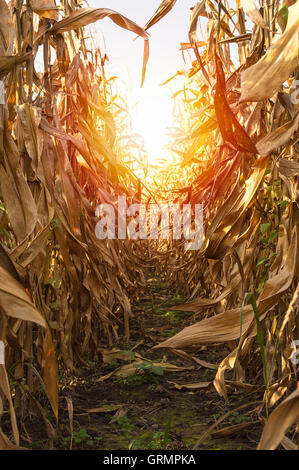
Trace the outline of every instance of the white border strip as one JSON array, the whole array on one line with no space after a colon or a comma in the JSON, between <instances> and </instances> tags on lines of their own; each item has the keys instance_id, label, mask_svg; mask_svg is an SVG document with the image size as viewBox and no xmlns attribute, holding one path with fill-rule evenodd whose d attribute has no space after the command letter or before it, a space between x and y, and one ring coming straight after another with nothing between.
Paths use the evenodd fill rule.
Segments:
<instances>
[{"instance_id":1,"label":"white border strip","mask_svg":"<svg viewBox=\"0 0 299 470\"><path fill-rule=\"evenodd\" d=\"M5 365L5 347L4 342L0 340L0 365Z\"/></svg>"},{"instance_id":2,"label":"white border strip","mask_svg":"<svg viewBox=\"0 0 299 470\"><path fill-rule=\"evenodd\" d=\"M2 80L0 80L0 105L4 105L5 103L5 94L4 81Z\"/></svg>"}]
</instances>

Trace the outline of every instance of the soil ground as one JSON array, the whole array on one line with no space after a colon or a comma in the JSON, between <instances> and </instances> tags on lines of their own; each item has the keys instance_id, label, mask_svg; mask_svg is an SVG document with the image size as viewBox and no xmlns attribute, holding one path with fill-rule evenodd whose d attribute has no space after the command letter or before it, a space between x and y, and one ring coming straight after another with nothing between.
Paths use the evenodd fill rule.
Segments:
<instances>
[{"instance_id":1,"label":"soil ground","mask_svg":"<svg viewBox=\"0 0 299 470\"><path fill-rule=\"evenodd\" d=\"M234 389L229 392L229 403L219 396L212 384L206 388L196 390L176 389L174 384L185 384L213 381L215 374L214 370L185 359L165 349L150 350L155 345L198 320L189 312L171 311L171 307L184 301L180 296L170 292L168 286L158 279L148 279L148 294L135 309L135 313L130 326L131 334L130 343L121 341L113 347L121 351L129 351L127 361L122 361L114 358L111 363L103 363L101 350L96 358L76 376L65 372L60 372L60 416L58 430L54 438L49 440L45 424L40 416L28 415L22 424L21 435L21 445L33 449L97 449L107 450L148 449L192 449L204 432L223 415L241 405L261 398L262 396ZM250 406L240 411L235 411L217 426L211 434L200 444L199 449L256 449L262 429L254 410L256 406ZM136 354L156 362L168 362L188 369L174 372L164 371L163 375L160 367L147 370L142 374L139 368L131 377L112 377L101 382L97 380L122 365L128 364ZM225 345L201 349L194 357L217 366L230 351ZM73 407L73 417L70 421L68 405ZM71 420L73 427L73 439L71 440Z\"/></svg>"}]
</instances>

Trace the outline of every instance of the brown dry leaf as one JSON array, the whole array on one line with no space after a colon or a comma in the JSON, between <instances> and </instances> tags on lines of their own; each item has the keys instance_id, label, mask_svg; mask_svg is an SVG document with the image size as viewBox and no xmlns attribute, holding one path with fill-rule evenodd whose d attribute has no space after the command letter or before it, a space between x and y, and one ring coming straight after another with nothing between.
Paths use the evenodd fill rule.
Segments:
<instances>
[{"instance_id":1,"label":"brown dry leaf","mask_svg":"<svg viewBox=\"0 0 299 470\"><path fill-rule=\"evenodd\" d=\"M260 390L264 388L264 385L255 385L238 381L236 381L226 380L226 384L231 387L234 388L238 388L243 389L249 391L255 391Z\"/></svg>"},{"instance_id":2,"label":"brown dry leaf","mask_svg":"<svg viewBox=\"0 0 299 470\"><path fill-rule=\"evenodd\" d=\"M18 242L22 242L25 238L33 232L38 218L36 205L31 192L20 167L21 166L13 168L7 163L6 169L0 165L0 185L4 201L12 227Z\"/></svg>"},{"instance_id":3,"label":"brown dry leaf","mask_svg":"<svg viewBox=\"0 0 299 470\"><path fill-rule=\"evenodd\" d=\"M13 277L16 279L19 279L19 275L15 264L13 260L13 257L10 256L11 252L6 251L6 250L0 243L0 266L5 270Z\"/></svg>"},{"instance_id":4,"label":"brown dry leaf","mask_svg":"<svg viewBox=\"0 0 299 470\"><path fill-rule=\"evenodd\" d=\"M45 337L43 343L44 361L43 374L43 378L47 392L50 403L57 421L58 421L58 384L57 365L55 352L52 340L51 332L49 327L47 327Z\"/></svg>"},{"instance_id":5,"label":"brown dry leaf","mask_svg":"<svg viewBox=\"0 0 299 470\"><path fill-rule=\"evenodd\" d=\"M292 177L299 176L299 163L295 161L282 158L278 160L278 164L279 172L282 176L284 176L288 178Z\"/></svg>"},{"instance_id":6,"label":"brown dry leaf","mask_svg":"<svg viewBox=\"0 0 299 470\"><path fill-rule=\"evenodd\" d=\"M13 254L15 255L17 251L20 258L20 264L25 268L37 257L42 253L45 255L50 232L50 227L48 224L44 229L40 231L32 241L26 248L27 249L22 249L21 253L17 250L13 250Z\"/></svg>"},{"instance_id":7,"label":"brown dry leaf","mask_svg":"<svg viewBox=\"0 0 299 470\"><path fill-rule=\"evenodd\" d=\"M0 79L2 79L18 65L29 59L32 55L32 53L31 52L16 56L0 56Z\"/></svg>"},{"instance_id":8,"label":"brown dry leaf","mask_svg":"<svg viewBox=\"0 0 299 470\"><path fill-rule=\"evenodd\" d=\"M201 382L189 384L178 384L174 382L168 382L173 385L174 385L174 388L180 390L186 389L189 390L196 390L200 389L207 388L213 383L211 382Z\"/></svg>"},{"instance_id":9,"label":"brown dry leaf","mask_svg":"<svg viewBox=\"0 0 299 470\"><path fill-rule=\"evenodd\" d=\"M214 101L216 114L218 123L224 142L233 146L237 150L258 154L258 152L253 142L245 130L240 124L231 110L231 109L227 100L226 91L226 82L221 60L217 54L215 54L217 80Z\"/></svg>"},{"instance_id":10,"label":"brown dry leaf","mask_svg":"<svg viewBox=\"0 0 299 470\"><path fill-rule=\"evenodd\" d=\"M70 430L71 437L70 444L70 450L72 450L73 438L73 421L74 411L73 402L71 398L66 396L68 414Z\"/></svg>"},{"instance_id":11,"label":"brown dry leaf","mask_svg":"<svg viewBox=\"0 0 299 470\"><path fill-rule=\"evenodd\" d=\"M263 57L258 62L241 73L241 93L240 102L249 101L259 101L271 98L280 87L290 76L299 64L299 40L298 36L299 22L299 3L298 1L288 9L288 21L287 26L283 34L276 39Z\"/></svg>"},{"instance_id":12,"label":"brown dry leaf","mask_svg":"<svg viewBox=\"0 0 299 470\"><path fill-rule=\"evenodd\" d=\"M192 355L193 360L198 364L203 367L213 370L217 370L218 369L218 365L214 364L208 362L197 358L193 356Z\"/></svg>"},{"instance_id":13,"label":"brown dry leaf","mask_svg":"<svg viewBox=\"0 0 299 470\"><path fill-rule=\"evenodd\" d=\"M111 364L112 361L119 360L129 362L135 359L136 358L141 359L145 361L147 361L147 360L137 353L135 353L132 351L120 350L116 348L111 349L113 350L99 349L102 355L102 359L105 364Z\"/></svg>"},{"instance_id":14,"label":"brown dry leaf","mask_svg":"<svg viewBox=\"0 0 299 470\"><path fill-rule=\"evenodd\" d=\"M160 367L167 371L172 372L178 372L188 370L193 370L193 367L179 367L169 363L152 362L148 360L138 360L126 365L122 366L118 368L106 375L101 377L95 381L102 382L114 376L119 377L127 377L133 375L138 372L142 374L144 372L136 366L143 364L146 362L151 363L153 366Z\"/></svg>"},{"instance_id":15,"label":"brown dry leaf","mask_svg":"<svg viewBox=\"0 0 299 470\"><path fill-rule=\"evenodd\" d=\"M201 2L197 2L193 8L191 8L190 18L189 39L191 45L193 49L200 68L202 72L202 77L205 82L208 86L211 85L211 81L203 63L200 56L197 45L197 28L198 20L199 16L206 16L206 1L204 0L199 1Z\"/></svg>"},{"instance_id":16,"label":"brown dry leaf","mask_svg":"<svg viewBox=\"0 0 299 470\"><path fill-rule=\"evenodd\" d=\"M56 431L51 422L49 421L46 410L44 408L39 402L32 394L30 397L33 401L40 413L45 425L48 437L48 442L49 450L53 450L54 446L53 442L56 436Z\"/></svg>"},{"instance_id":17,"label":"brown dry leaf","mask_svg":"<svg viewBox=\"0 0 299 470\"><path fill-rule=\"evenodd\" d=\"M214 438L219 438L226 437L238 434L238 433L244 429L246 429L249 427L254 426L260 424L260 421L256 420L256 421L247 422L225 427L219 430L213 431L210 435Z\"/></svg>"},{"instance_id":18,"label":"brown dry leaf","mask_svg":"<svg viewBox=\"0 0 299 470\"><path fill-rule=\"evenodd\" d=\"M142 28L132 21L124 16L118 13L113 10L105 8L80 8L69 15L62 20L54 24L51 29L51 32L63 32L70 31L74 29L78 29L93 23L104 18L109 17L114 23L123 28L133 32L137 34L147 40L149 37L147 33Z\"/></svg>"},{"instance_id":19,"label":"brown dry leaf","mask_svg":"<svg viewBox=\"0 0 299 470\"><path fill-rule=\"evenodd\" d=\"M269 29L264 19L260 13L256 5L255 0L241 0L240 4L244 11L251 20L252 22L261 27L265 29Z\"/></svg>"},{"instance_id":20,"label":"brown dry leaf","mask_svg":"<svg viewBox=\"0 0 299 470\"><path fill-rule=\"evenodd\" d=\"M249 406L257 404L257 403L261 403L261 401L252 401L254 402L249 402L231 410L230 410L222 416L205 431L198 440L193 448L195 450L199 448L199 447L204 441L212 432L218 425L233 413L236 411L238 411L248 407Z\"/></svg>"},{"instance_id":21,"label":"brown dry leaf","mask_svg":"<svg viewBox=\"0 0 299 470\"><path fill-rule=\"evenodd\" d=\"M240 307L201 321L184 329L176 335L155 346L154 349L163 347L187 350L197 349L199 345L228 342L240 337ZM281 296L290 286L297 271L298 267L299 259L297 255L298 251L298 228L295 226L292 236L284 266L278 273L267 281L257 303L259 316L262 321L268 310L274 306ZM256 325L252 308L248 305L242 308L242 334L248 333L249 336L256 336Z\"/></svg>"},{"instance_id":22,"label":"brown dry leaf","mask_svg":"<svg viewBox=\"0 0 299 470\"><path fill-rule=\"evenodd\" d=\"M162 19L165 15L171 11L175 4L177 0L163 0L162 2L151 18L146 24L144 27L145 32L147 30Z\"/></svg>"},{"instance_id":23,"label":"brown dry leaf","mask_svg":"<svg viewBox=\"0 0 299 470\"><path fill-rule=\"evenodd\" d=\"M281 445L287 450L298 450L298 445L297 445L293 442L286 436L284 436L281 442Z\"/></svg>"},{"instance_id":24,"label":"brown dry leaf","mask_svg":"<svg viewBox=\"0 0 299 470\"><path fill-rule=\"evenodd\" d=\"M149 57L149 37L145 30L126 17L110 9L104 8L81 8L71 13L68 17L67 17L53 25L51 31L55 33L59 32L59 33L81 28L104 18L108 17L117 25L125 29L133 32L144 39L144 49L143 64L141 86L144 84L146 69Z\"/></svg>"},{"instance_id":25,"label":"brown dry leaf","mask_svg":"<svg viewBox=\"0 0 299 470\"><path fill-rule=\"evenodd\" d=\"M76 407L76 411L77 410L81 412L92 413L90 414L97 413L110 413L120 409L124 407L124 405L122 404L115 405L111 404L106 404L100 407L90 408L82 408Z\"/></svg>"},{"instance_id":26,"label":"brown dry leaf","mask_svg":"<svg viewBox=\"0 0 299 470\"><path fill-rule=\"evenodd\" d=\"M284 435L292 424L296 422L299 417L299 390L296 390L278 406L272 413L267 421L264 429L258 446L258 450L272 450L276 449L283 439Z\"/></svg>"},{"instance_id":27,"label":"brown dry leaf","mask_svg":"<svg viewBox=\"0 0 299 470\"><path fill-rule=\"evenodd\" d=\"M22 127L23 136L26 149L29 155L32 160L34 170L38 175L38 167L40 160L43 148L43 136L42 132L39 127L41 120L42 112L41 108L37 108L26 103L17 107L17 111Z\"/></svg>"},{"instance_id":28,"label":"brown dry leaf","mask_svg":"<svg viewBox=\"0 0 299 470\"><path fill-rule=\"evenodd\" d=\"M214 380L213 382L216 390L219 394L220 396L224 397L225 401L228 402L228 398L227 394L225 378L225 371L227 370L231 370L234 368L236 361L238 353L238 349L234 349L228 356L226 356L220 364ZM243 326L243 322L242 320L242 324Z\"/></svg>"},{"instance_id":29,"label":"brown dry leaf","mask_svg":"<svg viewBox=\"0 0 299 470\"><path fill-rule=\"evenodd\" d=\"M55 0L31 0L30 5L33 11L39 15L41 17L48 18L53 20L58 21L59 17L59 10L57 6L56 5Z\"/></svg>"},{"instance_id":30,"label":"brown dry leaf","mask_svg":"<svg viewBox=\"0 0 299 470\"><path fill-rule=\"evenodd\" d=\"M117 410L115 414L112 418L109 423L113 423L123 417L127 416L128 410L123 406Z\"/></svg>"},{"instance_id":31,"label":"brown dry leaf","mask_svg":"<svg viewBox=\"0 0 299 470\"><path fill-rule=\"evenodd\" d=\"M4 311L7 316L36 323L46 328L47 325L45 320L39 311L35 307L22 285L8 273L5 269L0 266L0 306Z\"/></svg>"},{"instance_id":32,"label":"brown dry leaf","mask_svg":"<svg viewBox=\"0 0 299 470\"><path fill-rule=\"evenodd\" d=\"M6 127L3 134L4 154L3 162L0 166L0 186L5 206L7 210L10 221L18 242L23 241L28 235L32 233L36 225L38 217L36 205L33 196L21 167L19 160L19 152L9 131Z\"/></svg>"},{"instance_id":33,"label":"brown dry leaf","mask_svg":"<svg viewBox=\"0 0 299 470\"><path fill-rule=\"evenodd\" d=\"M192 350L197 349L201 345L228 342L238 338L240 333L240 308L237 308L201 321L183 329L181 332L157 345L153 347L155 349L164 347L187 350ZM251 306L246 306L243 310L243 327L245 332L249 327L253 317L253 312Z\"/></svg>"},{"instance_id":34,"label":"brown dry leaf","mask_svg":"<svg viewBox=\"0 0 299 470\"><path fill-rule=\"evenodd\" d=\"M195 299L191 301L184 304L178 305L170 308L170 310L197 312L205 307L210 307L220 302L228 296L233 290L239 284L240 280L236 278L234 278L229 286L225 289L223 291L216 299L202 298Z\"/></svg>"},{"instance_id":35,"label":"brown dry leaf","mask_svg":"<svg viewBox=\"0 0 299 470\"><path fill-rule=\"evenodd\" d=\"M263 290L259 296L257 304L259 316L262 321L266 312L276 304L276 303L292 284L294 277L298 274L299 258L298 254L299 234L299 227L297 223L291 232L291 229L289 234L290 242L287 247L285 255L285 259L277 274L266 281Z\"/></svg>"},{"instance_id":36,"label":"brown dry leaf","mask_svg":"<svg viewBox=\"0 0 299 470\"><path fill-rule=\"evenodd\" d=\"M57 374L57 370L56 359L50 332L49 328L45 320L39 311L35 307L28 295L20 283L9 274L5 269L0 266L0 306L8 317L18 318L22 320L34 322L46 328L46 332L43 347L45 364L44 362L44 380L50 402L52 406L56 418L58 418L58 397Z\"/></svg>"},{"instance_id":37,"label":"brown dry leaf","mask_svg":"<svg viewBox=\"0 0 299 470\"><path fill-rule=\"evenodd\" d=\"M11 45L12 40L14 32L14 26L12 17L11 12L5 0L0 0L0 56L7 55L7 51Z\"/></svg>"},{"instance_id":38,"label":"brown dry leaf","mask_svg":"<svg viewBox=\"0 0 299 470\"><path fill-rule=\"evenodd\" d=\"M245 188L240 186L238 178L232 191L218 211L210 226L207 231L207 247L206 256L213 259L218 259L226 255L230 249L231 251L251 235L253 238L259 225L259 217L253 212L248 230L240 237L240 233L243 223L243 219L249 206L254 198L259 187L263 179L265 169L267 168L269 157L259 158L252 167L252 173L246 181Z\"/></svg>"},{"instance_id":39,"label":"brown dry leaf","mask_svg":"<svg viewBox=\"0 0 299 470\"><path fill-rule=\"evenodd\" d=\"M297 131L299 123L299 113L291 120L287 122L267 135L256 144L257 149L259 153L263 155L267 155L279 147L287 144L292 137L295 132Z\"/></svg>"},{"instance_id":40,"label":"brown dry leaf","mask_svg":"<svg viewBox=\"0 0 299 470\"><path fill-rule=\"evenodd\" d=\"M14 451L19 450L29 450L26 448L17 446L12 444L5 434L0 430L0 450L10 450Z\"/></svg>"},{"instance_id":41,"label":"brown dry leaf","mask_svg":"<svg viewBox=\"0 0 299 470\"><path fill-rule=\"evenodd\" d=\"M5 366L4 364L0 364L0 386L3 392L9 403L10 413L13 433L14 439L17 446L19 446L19 434L16 417L12 399L11 395L9 382Z\"/></svg>"}]
</instances>

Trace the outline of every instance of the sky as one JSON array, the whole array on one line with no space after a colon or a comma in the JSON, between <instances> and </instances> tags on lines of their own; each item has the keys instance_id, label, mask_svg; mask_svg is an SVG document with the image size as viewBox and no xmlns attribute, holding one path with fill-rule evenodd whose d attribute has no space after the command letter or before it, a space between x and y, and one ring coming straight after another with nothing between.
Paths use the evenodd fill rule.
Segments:
<instances>
[{"instance_id":1,"label":"sky","mask_svg":"<svg viewBox=\"0 0 299 470\"><path fill-rule=\"evenodd\" d=\"M176 73L180 69L185 68L180 49L180 42L188 42L188 35L190 8L195 5L196 0L178 0L170 13L148 31L150 35L150 57L147 69L146 81L142 89L140 88L143 53L143 41L140 37L134 42L136 35L117 26L108 18L97 22L95 26L98 39L102 52L106 51L110 61L107 69L109 76L119 76L119 86L123 89L129 104L134 109L132 114L134 131L143 135L149 155L149 161L153 163L161 157L167 157L167 152L163 151L163 147L167 142L167 129L171 124L171 116L172 106L171 95L181 87L183 78L178 76L169 85L161 87L161 84ZM144 26L154 13L162 0L89 0L89 6L99 8L104 7L112 9L124 15L139 25ZM138 107L133 105L138 102Z\"/></svg>"}]
</instances>

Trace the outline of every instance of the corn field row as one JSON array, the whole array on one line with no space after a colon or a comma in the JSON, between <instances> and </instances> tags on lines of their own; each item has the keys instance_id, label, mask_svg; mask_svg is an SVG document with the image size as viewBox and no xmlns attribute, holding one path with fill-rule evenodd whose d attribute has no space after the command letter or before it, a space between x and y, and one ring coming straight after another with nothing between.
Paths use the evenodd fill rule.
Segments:
<instances>
[{"instance_id":1,"label":"corn field row","mask_svg":"<svg viewBox=\"0 0 299 470\"><path fill-rule=\"evenodd\" d=\"M190 67L176 73L185 76L185 86L175 94L176 130L168 143L175 161L144 182L135 171L143 151L132 139L122 139L132 131L120 97L115 97L113 80L106 76L106 57L98 47L91 48L86 32L89 25L107 17L118 27L128 30L128 40L137 35L144 41L144 55L141 70L141 85L147 79L146 66L150 56L149 28L159 21L167 22L167 13L176 6L176 0L164 0L144 28L109 8L88 8L77 0L0 0L0 77L5 97L0 107L0 339L5 344L5 364L0 364L0 415L8 408L11 421L11 435L0 430L0 449L20 448L19 422L34 404L47 426L42 395L46 396L52 408L54 422L59 422L58 368L74 372L103 344L113 347L121 332L130 338L130 321L135 303L146 287L145 262L151 263L175 290L182 292L189 300L173 309L194 312L198 321L155 346L192 355L203 346L227 344L232 352L220 362L213 384L219 395L229 401L226 371L234 372L234 387L247 390L259 390L261 396L260 413L267 416L258 449L275 449L281 442L287 448L298 448L299 391L297 387L298 368L291 359L299 332L298 299L298 255L299 95L295 88L299 80L299 1L205 0L196 3L190 14L189 43L181 43L181 51ZM182 242L174 239L161 241L99 240L95 234L95 208L102 203L117 204L118 195L125 196L130 203L169 200L178 204L203 204L205 235L203 247L197 251L185 251ZM206 29L204 39L196 37L199 22ZM248 376L262 377L258 383L248 383ZM293 430L293 441L285 436L291 426Z\"/></svg>"}]
</instances>

